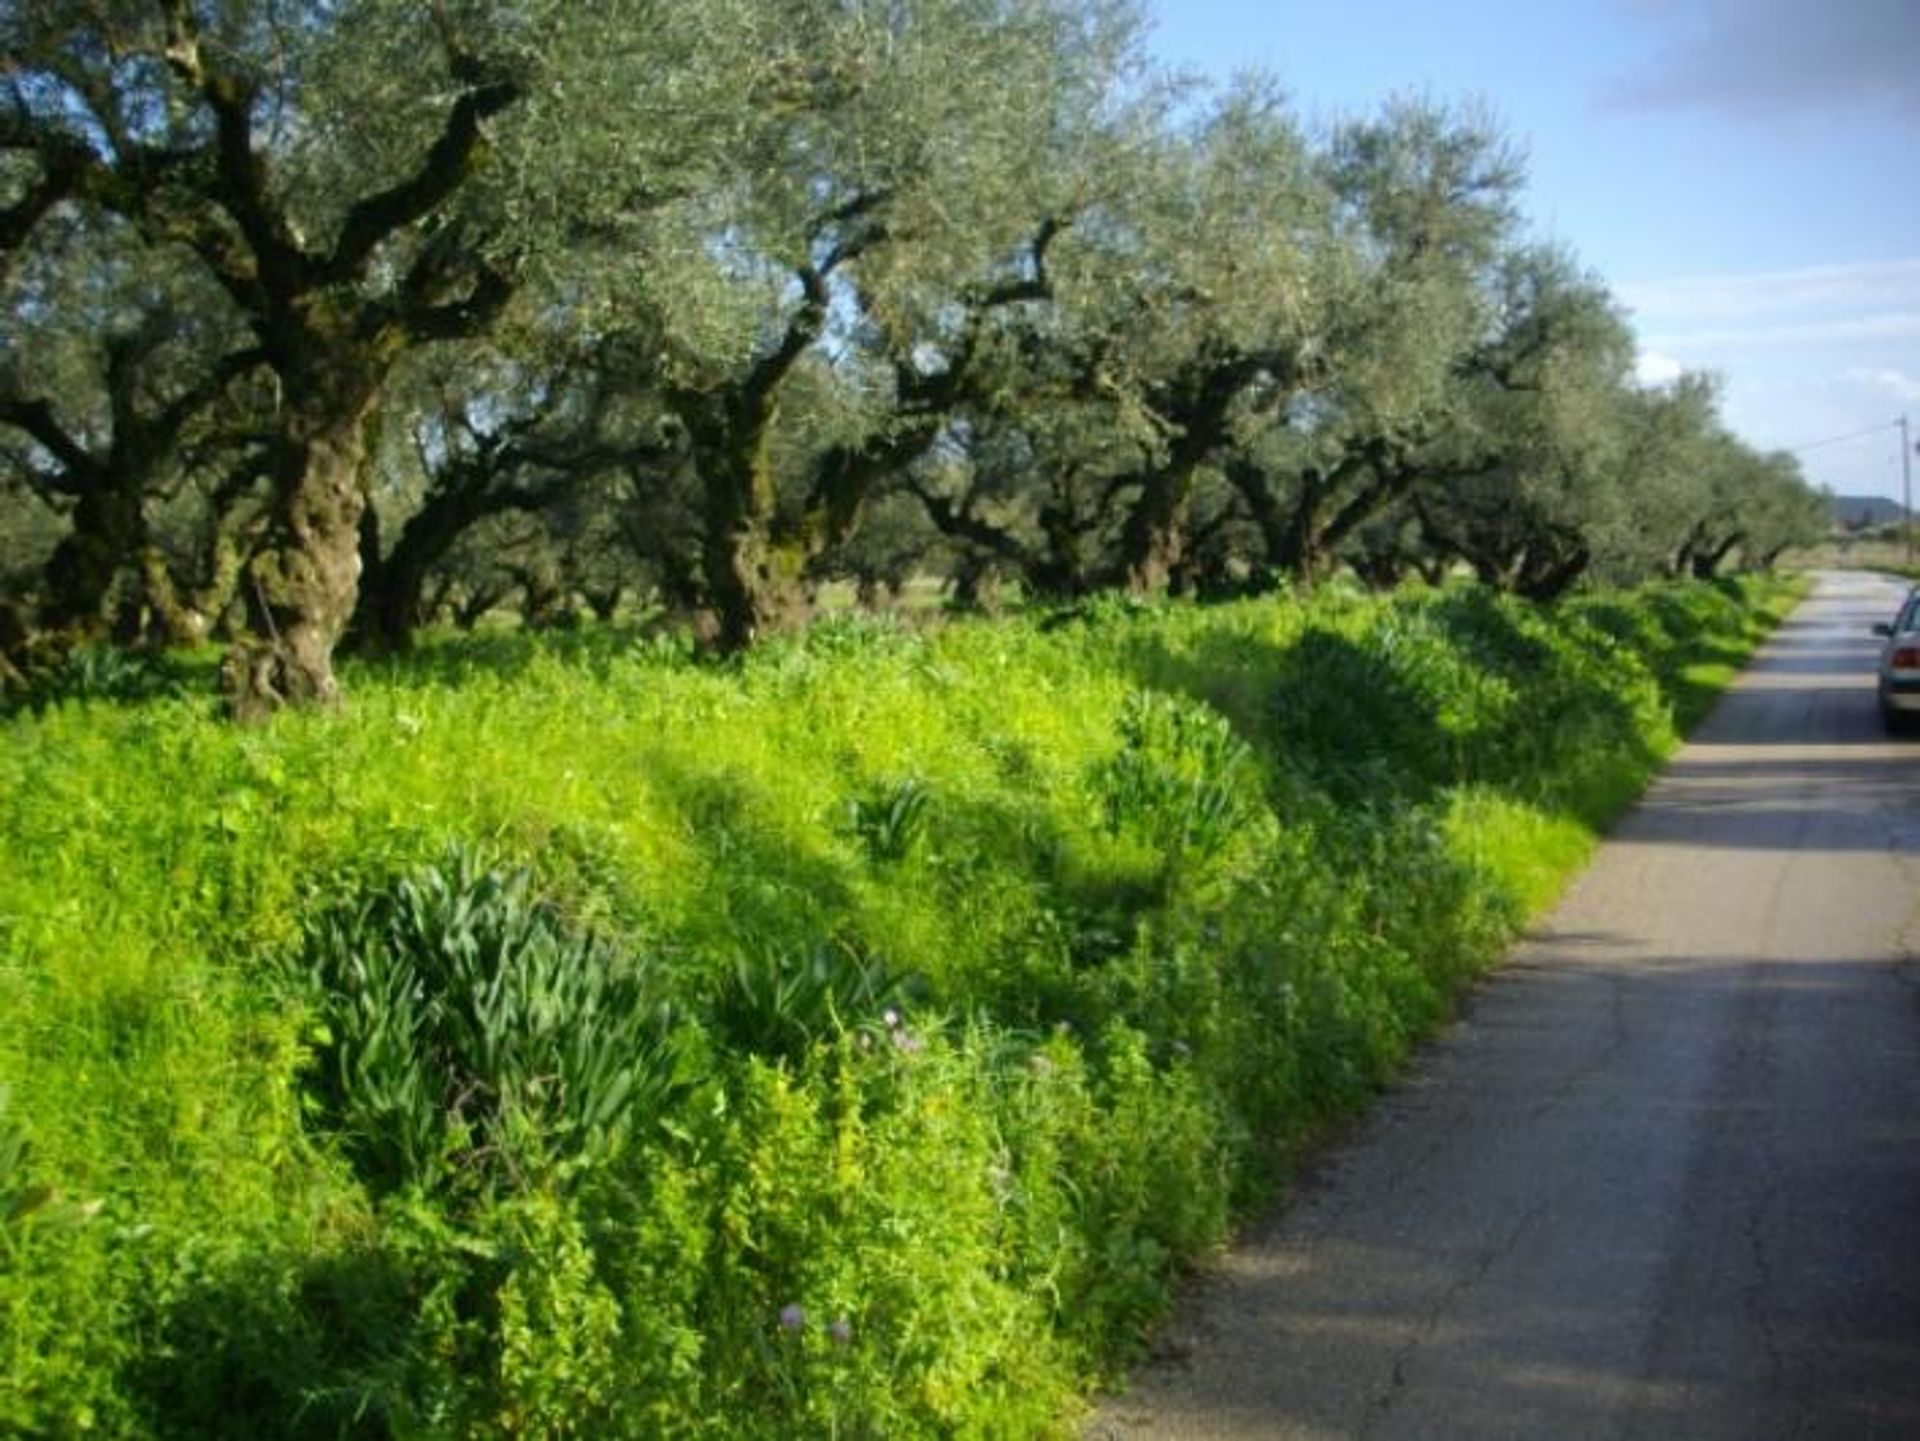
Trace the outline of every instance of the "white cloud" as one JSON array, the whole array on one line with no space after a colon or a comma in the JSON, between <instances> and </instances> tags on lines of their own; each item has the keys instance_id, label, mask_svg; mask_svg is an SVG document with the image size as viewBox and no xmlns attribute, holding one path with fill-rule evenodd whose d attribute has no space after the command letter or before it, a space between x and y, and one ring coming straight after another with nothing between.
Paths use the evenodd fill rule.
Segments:
<instances>
[{"instance_id":1,"label":"white cloud","mask_svg":"<svg viewBox=\"0 0 1920 1441\"><path fill-rule=\"evenodd\" d=\"M1920 257L1885 261L1863 262L1744 274L1691 276L1624 283L1615 289L1622 301L1639 314L1695 320L1749 318L1761 313L1780 313L1814 309L1883 310L1887 308L1920 308Z\"/></svg>"},{"instance_id":2,"label":"white cloud","mask_svg":"<svg viewBox=\"0 0 1920 1441\"><path fill-rule=\"evenodd\" d=\"M1920 342L1920 309L1894 313L1786 323L1733 326L1725 328L1656 333L1644 336L1642 344L1661 351L1729 353L1796 347L1825 347Z\"/></svg>"},{"instance_id":3,"label":"white cloud","mask_svg":"<svg viewBox=\"0 0 1920 1441\"><path fill-rule=\"evenodd\" d=\"M1661 383L1677 369L1717 371L1723 379L1723 417L1735 432L1759 448L1796 450L1810 479L1844 494L1896 496L1900 479L1899 443L1891 421L1903 410L1920 410L1920 377L1914 370L1920 351L1920 257L1747 273L1658 277L1616 287L1629 308L1640 345L1639 375L1644 383Z\"/></svg>"},{"instance_id":4,"label":"white cloud","mask_svg":"<svg viewBox=\"0 0 1920 1441\"><path fill-rule=\"evenodd\" d=\"M1888 388L1898 382L1920 393L1920 382L1895 369L1804 369L1795 374L1758 375L1739 370L1727 372L1722 413L1730 426L1751 443L1763 449L1781 448L1795 451L1809 480L1840 493L1898 498L1901 480L1899 433L1893 421L1903 405Z\"/></svg>"},{"instance_id":5,"label":"white cloud","mask_svg":"<svg viewBox=\"0 0 1920 1441\"><path fill-rule=\"evenodd\" d=\"M1740 372L1749 384L1774 376L1851 375L1856 389L1867 375L1905 373L1920 345L1920 257L1824 265L1789 270L1649 279L1619 286L1617 292L1629 309L1642 351L1687 368ZM1890 393L1882 386L1881 405Z\"/></svg>"}]
</instances>

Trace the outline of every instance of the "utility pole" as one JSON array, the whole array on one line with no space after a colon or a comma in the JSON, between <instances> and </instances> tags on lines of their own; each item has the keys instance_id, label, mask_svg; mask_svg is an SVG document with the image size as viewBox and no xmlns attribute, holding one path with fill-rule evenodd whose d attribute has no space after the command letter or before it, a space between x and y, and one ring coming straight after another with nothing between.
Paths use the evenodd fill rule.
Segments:
<instances>
[{"instance_id":1,"label":"utility pole","mask_svg":"<svg viewBox=\"0 0 1920 1441\"><path fill-rule=\"evenodd\" d=\"M1898 422L1901 434L1901 445L1903 492L1903 527L1905 564L1911 570L1914 565L1914 519L1911 486L1911 462L1912 448L1908 426L1908 417L1903 413Z\"/></svg>"}]
</instances>

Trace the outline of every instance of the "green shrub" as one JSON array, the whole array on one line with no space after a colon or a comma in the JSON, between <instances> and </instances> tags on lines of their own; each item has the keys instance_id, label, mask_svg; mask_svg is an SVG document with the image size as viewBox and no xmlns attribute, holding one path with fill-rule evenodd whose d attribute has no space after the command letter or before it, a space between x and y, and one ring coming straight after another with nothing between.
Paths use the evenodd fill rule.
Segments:
<instances>
[{"instance_id":1,"label":"green shrub","mask_svg":"<svg viewBox=\"0 0 1920 1441\"><path fill-rule=\"evenodd\" d=\"M1192 702L1148 691L1135 691L1127 696L1117 724L1122 748L1100 767L1095 786L1104 796L1108 828L1150 836L1174 858L1192 855L1202 860L1223 850L1258 800L1259 784L1249 751L1222 717Z\"/></svg>"},{"instance_id":2,"label":"green shrub","mask_svg":"<svg viewBox=\"0 0 1920 1441\"><path fill-rule=\"evenodd\" d=\"M604 1165L642 1129L664 1117L689 1083L689 1041L646 966L593 934L571 930L553 908L533 898L528 873L499 871L472 850L454 849L440 864L423 867L315 920L300 956L318 1019L312 1088L325 1124L337 1131L361 1175L381 1191L410 1185L425 1190L518 1189Z\"/></svg>"},{"instance_id":3,"label":"green shrub","mask_svg":"<svg viewBox=\"0 0 1920 1441\"><path fill-rule=\"evenodd\" d=\"M863 842L870 858L877 862L896 862L905 858L919 842L927 830L931 794L928 787L916 777L906 777L869 795L852 798L848 805L850 825L853 832Z\"/></svg>"},{"instance_id":4,"label":"green shrub","mask_svg":"<svg viewBox=\"0 0 1920 1441\"><path fill-rule=\"evenodd\" d=\"M3 698L9 708L39 710L66 702L105 701L130 704L186 694L189 684L187 673L164 657L151 652L129 650L106 645L86 644L56 651L28 669L24 688Z\"/></svg>"}]
</instances>

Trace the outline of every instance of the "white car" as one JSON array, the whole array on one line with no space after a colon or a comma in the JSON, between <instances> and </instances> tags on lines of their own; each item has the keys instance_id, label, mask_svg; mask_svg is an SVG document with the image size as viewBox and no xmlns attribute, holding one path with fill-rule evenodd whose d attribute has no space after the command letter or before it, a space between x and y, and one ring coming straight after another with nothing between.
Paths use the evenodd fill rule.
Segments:
<instances>
[{"instance_id":1,"label":"white car","mask_svg":"<svg viewBox=\"0 0 1920 1441\"><path fill-rule=\"evenodd\" d=\"M1896 735L1920 723L1920 587L1915 587L1906 597L1892 622L1874 625L1874 634L1885 638L1878 665L1878 692L1881 715L1887 731Z\"/></svg>"}]
</instances>

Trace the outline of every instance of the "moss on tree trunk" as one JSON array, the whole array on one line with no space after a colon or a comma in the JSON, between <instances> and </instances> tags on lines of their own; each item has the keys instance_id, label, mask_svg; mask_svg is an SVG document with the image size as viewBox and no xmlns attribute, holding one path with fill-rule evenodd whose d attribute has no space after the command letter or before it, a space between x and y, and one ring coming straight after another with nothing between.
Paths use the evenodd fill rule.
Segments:
<instances>
[{"instance_id":1,"label":"moss on tree trunk","mask_svg":"<svg viewBox=\"0 0 1920 1441\"><path fill-rule=\"evenodd\" d=\"M800 628L811 613L804 576L816 549L805 532L778 535L778 499L772 455L772 426L769 418L747 432L747 440L718 455L719 463L706 486L702 555L708 601L714 613L714 644L725 654L747 650L759 637Z\"/></svg>"}]
</instances>

